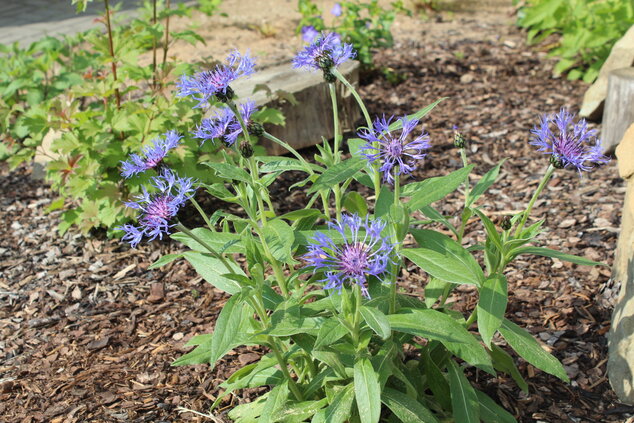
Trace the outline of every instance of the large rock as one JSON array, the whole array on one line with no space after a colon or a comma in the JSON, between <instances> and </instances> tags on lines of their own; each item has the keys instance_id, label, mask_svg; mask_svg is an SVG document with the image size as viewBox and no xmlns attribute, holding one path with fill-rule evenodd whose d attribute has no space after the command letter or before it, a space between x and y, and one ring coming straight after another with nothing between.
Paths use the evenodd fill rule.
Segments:
<instances>
[{"instance_id":1,"label":"large rock","mask_svg":"<svg viewBox=\"0 0 634 423\"><path fill-rule=\"evenodd\" d=\"M621 232L619 236L612 276L615 284L619 284L621 287L612 316L611 328L608 337L609 354L608 359L608 374L611 385L621 401L634 405L634 124L628 128L616 151L620 176L628 181L622 216Z\"/></svg>"},{"instance_id":2,"label":"large rock","mask_svg":"<svg viewBox=\"0 0 634 423\"><path fill-rule=\"evenodd\" d=\"M286 142L296 149L311 146L322 142L322 137L329 139L334 138L334 132L331 102L328 85L323 79L322 73L295 69L289 63L259 71L247 79L242 79L231 85L239 98L250 98L259 106L275 107L281 110L285 117L286 122L285 126L265 125L267 132ZM354 123L360 116L360 110L351 94L341 83L337 82L339 118L343 131L354 129ZM359 75L359 64L354 60L342 65L339 70L352 85L358 85ZM286 153L283 147L263 139L264 144L270 154L282 154ZM289 92L299 104L294 105L284 97ZM267 87L256 91L253 89Z\"/></svg>"},{"instance_id":3,"label":"large rock","mask_svg":"<svg viewBox=\"0 0 634 423\"><path fill-rule=\"evenodd\" d=\"M588 119L597 121L601 119L605 99L607 95L608 85L608 75L610 71L634 65L634 25L626 33L613 47L608 58L601 68L597 80L588 89L585 94L579 115Z\"/></svg>"}]
</instances>

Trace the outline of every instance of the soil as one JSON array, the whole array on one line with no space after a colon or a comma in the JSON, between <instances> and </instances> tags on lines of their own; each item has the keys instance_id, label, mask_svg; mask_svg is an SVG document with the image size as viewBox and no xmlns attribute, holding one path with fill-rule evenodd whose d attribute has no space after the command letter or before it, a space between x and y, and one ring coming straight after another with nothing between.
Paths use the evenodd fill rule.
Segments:
<instances>
[{"instance_id":1,"label":"soil","mask_svg":"<svg viewBox=\"0 0 634 423\"><path fill-rule=\"evenodd\" d=\"M205 419L178 407L205 412L219 393L218 385L238 368L256 360L260 351L240 347L225 357L212 371L205 365L174 368L169 363L190 349L184 345L193 335L212 332L215 319L228 297L204 282L185 261L177 261L154 271L146 268L162 254L180 250L178 243L158 242L132 249L120 242L97 237L87 239L72 231L60 237L56 231L59 210L47 214L46 207L57 197L43 182L31 180L29 167L10 172L3 167L0 176L0 266L0 422L144 422L201 421ZM528 144L529 131L543 113L552 113L565 106L577 111L586 85L552 77L553 60L524 43L525 35L512 25L511 6L470 13L442 13L430 21L398 19L394 47L377 53L377 64L403 77L404 81L394 86L379 73L367 77L361 91L373 114L409 114L441 97L448 97L423 122L434 144L421 168L411 177L416 180L448 173L462 166L452 143L452 125L458 125L469 140L475 175L481 175L501 159L508 157L499 180L481 204L494 222L525 207L548 162ZM572 381L568 385L518 359L520 369L531 387L525 394L504 373L495 378L475 372L469 378L523 422L623 422L634 415L634 408L619 404L606 378L606 338L613 299L618 287L611 286L609 267L582 267L552 259L521 256L507 271L510 296L507 316L528 330L563 362ZM625 188L613 162L580 177L575 171L559 171L536 205L533 216L547 219L536 244L612 264ZM219 55L233 46L231 36L247 31L253 51L268 51L269 64L290 57L297 43L287 24L281 22L279 35L269 39L246 27L235 11L243 2L231 0L224 3L232 23L221 28L225 44L209 39ZM276 184L276 202L293 207L304 198L302 191L288 191L296 176L290 173ZM409 265L398 282L404 290L420 295L427 277ZM476 305L472 289L459 287L451 300L455 308L466 313ZM219 417L234 405L251 400L255 392L247 390L228 398L217 412ZM434 205L447 216L456 212L460 201L456 195ZM479 224L468 225L466 242L481 240L484 235ZM275 7L266 16L273 22L279 10ZM263 39L261 47L251 42L252 37ZM282 2L284 9L294 8L294 2Z\"/></svg>"}]
</instances>

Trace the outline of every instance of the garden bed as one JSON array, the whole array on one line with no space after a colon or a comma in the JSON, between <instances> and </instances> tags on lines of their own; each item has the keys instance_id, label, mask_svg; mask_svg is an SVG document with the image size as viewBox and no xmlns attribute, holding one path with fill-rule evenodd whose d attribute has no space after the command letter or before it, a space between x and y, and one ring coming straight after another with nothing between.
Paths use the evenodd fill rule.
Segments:
<instances>
[{"instance_id":1,"label":"garden bed","mask_svg":"<svg viewBox=\"0 0 634 423\"><path fill-rule=\"evenodd\" d=\"M85 239L71 232L60 238L55 231L59 212L45 213L55 195L39 182L32 181L26 168L0 173L0 271L0 420L14 422L55 422L100 421L153 422L201 419L189 413L178 415L177 406L205 412L218 393L218 385L237 369L256 360L260 352L242 347L225 357L211 373L206 365L172 368L169 363L189 349L182 347L194 334L209 333L227 297L203 281L184 260L153 271L146 268L163 253L178 251L178 243L155 243L132 249L120 242L99 237ZM470 141L476 176L482 174L501 159L507 157L499 182L487 197L486 212L494 221L525 206L548 161L528 144L529 131L543 113L553 113L564 105L576 110L586 85L550 77L553 61L523 45L523 34L508 24L508 17L456 15L451 22L421 23L418 31L400 32L395 47L377 54L377 62L408 78L394 87L381 75L369 76L361 90L373 114L406 114L445 96L449 96L423 121L434 144L423 166L413 176L418 179L446 174L462 166L458 154L452 147L452 125L458 125ZM509 283L508 317L541 339L564 364L573 382L566 384L520 361L519 367L531 387L528 394L522 393L512 379L501 373L497 379L474 371L469 378L523 422L618 422L634 414L634 408L618 404L606 378L607 345L605 336L609 328L611 289L609 268L587 268L545 258L516 259L507 275ZM536 205L533 215L546 217L545 232L538 241L551 248L612 264L625 186L613 163L580 177L575 171L559 172ZM276 206L294 208L302 204L304 196L300 190L288 191L295 175L286 173L275 188ZM421 294L427 276L405 270L398 284L409 292ZM451 300L460 311L472 310L476 301L468 287L458 290ZM222 404L217 414L251 398L248 390ZM459 201L452 195L437 208L446 213L454 213ZM469 225L465 241L484 238L481 226Z\"/></svg>"}]
</instances>

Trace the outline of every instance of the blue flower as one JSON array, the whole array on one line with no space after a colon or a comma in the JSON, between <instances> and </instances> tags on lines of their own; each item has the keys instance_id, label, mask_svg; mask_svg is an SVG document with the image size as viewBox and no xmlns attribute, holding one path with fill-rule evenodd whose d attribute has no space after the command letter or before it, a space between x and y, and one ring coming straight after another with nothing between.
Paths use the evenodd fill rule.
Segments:
<instances>
[{"instance_id":1,"label":"blue flower","mask_svg":"<svg viewBox=\"0 0 634 423\"><path fill-rule=\"evenodd\" d=\"M207 104L212 96L216 96L219 100L224 101L230 100L234 94L229 85L231 83L240 77L253 74L255 64L248 52L242 57L238 51L234 51L227 57L226 64L217 65L214 70L204 71L197 74L192 77L183 75L177 85L179 89L178 96L183 97L190 96L199 102L196 107L200 107Z\"/></svg>"},{"instance_id":2,"label":"blue flower","mask_svg":"<svg viewBox=\"0 0 634 423\"><path fill-rule=\"evenodd\" d=\"M379 169L383 174L383 181L393 185L395 176L411 173L416 167L416 162L423 159L427 154L423 152L430 147L429 135L423 131L419 136L408 142L409 136L419 123L419 119L410 119L406 116L398 119L402 126L400 130L389 131L389 127L393 117L386 120L385 117L375 119L372 129L359 131L358 136L367 142L361 147L362 155L366 157L371 164L378 160L382 162Z\"/></svg>"},{"instance_id":3,"label":"blue flower","mask_svg":"<svg viewBox=\"0 0 634 423\"><path fill-rule=\"evenodd\" d=\"M313 42L315 38L319 36L319 33L314 26L303 26L301 30L302 38L304 42L311 43Z\"/></svg>"},{"instance_id":4,"label":"blue flower","mask_svg":"<svg viewBox=\"0 0 634 423\"><path fill-rule=\"evenodd\" d=\"M342 43L339 35L335 33L329 33L318 36L315 40L296 55L293 60L293 66L296 68L307 68L313 70L321 70L325 72L329 71L332 67L336 67L350 59L355 57L355 53L351 44Z\"/></svg>"},{"instance_id":5,"label":"blue flower","mask_svg":"<svg viewBox=\"0 0 634 423\"><path fill-rule=\"evenodd\" d=\"M180 208L194 193L194 179L178 177L169 169L164 169L159 176L151 177L151 185L158 191L150 194L143 186L143 193L137 196L134 201L124 203L128 207L138 210L140 214L138 220L139 226L128 224L115 228L126 232L121 240L131 243L129 244L135 248L144 236L152 240L156 238L162 239L163 235L170 233L170 228L175 225L169 222L174 218Z\"/></svg>"},{"instance_id":6,"label":"blue flower","mask_svg":"<svg viewBox=\"0 0 634 423\"><path fill-rule=\"evenodd\" d=\"M125 178L129 178L134 175L159 166L170 150L178 146L179 142L182 137L175 131L169 131L165 134L165 138L158 138L153 140L151 146L145 147L142 151L143 157L137 154L132 154L128 161L121 161L122 169L121 175Z\"/></svg>"},{"instance_id":7,"label":"blue flower","mask_svg":"<svg viewBox=\"0 0 634 423\"><path fill-rule=\"evenodd\" d=\"M338 3L336 3L331 10L331 14L335 16L336 17L340 17L342 13L342 8L340 4Z\"/></svg>"},{"instance_id":8,"label":"blue flower","mask_svg":"<svg viewBox=\"0 0 634 423\"><path fill-rule=\"evenodd\" d=\"M392 263L391 256L394 251L394 245L390 243L388 238L380 235L386 223L381 220L371 220L367 217L363 219L356 215L344 215L339 222L329 222L328 227L342 235L343 243L338 244L328 235L318 232L308 247L308 252L304 257L308 265L314 267L314 271L324 271L325 278L320 282L325 282L324 289L335 289L340 291L345 284L351 285L355 284L359 286L365 296L369 297L367 286L367 277L374 276L379 278L388 271L388 265Z\"/></svg>"},{"instance_id":9,"label":"blue flower","mask_svg":"<svg viewBox=\"0 0 634 423\"><path fill-rule=\"evenodd\" d=\"M221 141L228 146L232 146L243 131L239 122L230 108L224 107L210 118L205 118L192 134L196 137L202 140L201 145L206 140L212 140L216 139ZM255 124L251 119L253 112L257 110L254 102L249 100L239 105L238 109L244 122L248 129Z\"/></svg>"},{"instance_id":10,"label":"blue flower","mask_svg":"<svg viewBox=\"0 0 634 423\"><path fill-rule=\"evenodd\" d=\"M535 127L531 130L532 138L531 144L539 147L538 151L551 155L551 163L557 168L575 167L579 172L592 170L594 164L603 164L608 163L610 159L602 154L601 140L596 137L596 130L589 130L584 118L573 124L574 115L563 108L556 114L542 116L540 125Z\"/></svg>"}]
</instances>

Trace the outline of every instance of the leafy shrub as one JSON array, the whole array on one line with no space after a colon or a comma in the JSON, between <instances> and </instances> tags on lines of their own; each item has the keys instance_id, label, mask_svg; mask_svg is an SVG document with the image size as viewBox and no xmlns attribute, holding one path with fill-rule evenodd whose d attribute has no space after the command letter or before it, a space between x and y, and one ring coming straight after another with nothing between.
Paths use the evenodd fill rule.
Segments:
<instances>
[{"instance_id":1,"label":"leafy shrub","mask_svg":"<svg viewBox=\"0 0 634 423\"><path fill-rule=\"evenodd\" d=\"M319 144L316 164L307 162L299 153L252 122L249 103L236 104L229 84L254 70L250 57L232 53L227 65L180 80L180 95L203 102L213 97L225 104L221 112L203 125L202 139L223 149L223 161L205 163L222 182L199 185L215 197L238 206L209 213L194 202L207 226L191 230L178 221L178 210L193 194L196 182L150 159L137 168L161 168L147 192L128 205L139 212L139 224L120 226L130 244L168 235L186 245L186 251L161 257L152 269L184 257L208 283L230 296L216 320L213 333L194 336L186 345L196 347L173 365L209 364L212 368L228 352L241 345L260 345L267 351L257 362L242 367L219 386L222 390L211 409L237 390L265 386L272 388L252 402L236 406L227 415L237 422L455 422L516 422L514 417L468 381L464 367L471 366L495 377L498 371L509 374L524 392L529 388L508 352L498 345L502 338L523 360L567 382L565 368L522 328L504 317L508 299L506 268L518 255L529 254L556 258L587 266L600 263L531 244L542 230L543 219L530 224L528 218L535 202L555 172L569 167L581 173L609 160L601 155L596 133L563 109L557 116L545 116L533 131L533 143L551 162L526 208L495 225L487 215L482 198L498 178L504 159L471 184L467 142L456 130L455 143L464 167L446 175L410 182L405 179L425 156L432 140L418 124L441 100L400 119L378 118L372 121L360 96L336 68L354 55L351 48L332 33L320 36L295 57L294 66L322 71L329 86L333 108L334 140ZM364 115L366 126L347 142L352 157L343 157L337 107L337 82L349 88ZM301 172L306 178L289 188L303 187L308 199L303 207L280 214L267 187L286 171ZM426 286L411 296L397 290L398 275L410 263L430 275ZM479 294L478 304L466 318L447 301L455 286L472 285ZM294 157L270 157L253 153L253 136L263 136L285 147ZM462 187L465 207L455 216L443 216L432 204ZM487 240L465 244L465 226L474 219L481 224ZM355 189L359 184L367 186L368 199ZM414 220L415 212L423 213L425 220Z\"/></svg>"},{"instance_id":2,"label":"leafy shrub","mask_svg":"<svg viewBox=\"0 0 634 423\"><path fill-rule=\"evenodd\" d=\"M634 2L619 0L528 0L518 13L518 25L529 30L527 35L529 43L538 43L555 34L560 36L559 41L547 46L553 56L560 57L555 67L555 73L567 73L569 79L582 79L589 84L595 80L602 65L606 60L613 45L634 23Z\"/></svg>"}]
</instances>

